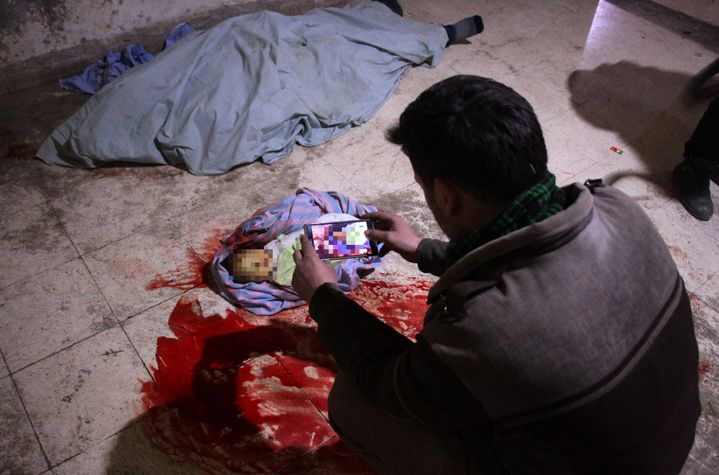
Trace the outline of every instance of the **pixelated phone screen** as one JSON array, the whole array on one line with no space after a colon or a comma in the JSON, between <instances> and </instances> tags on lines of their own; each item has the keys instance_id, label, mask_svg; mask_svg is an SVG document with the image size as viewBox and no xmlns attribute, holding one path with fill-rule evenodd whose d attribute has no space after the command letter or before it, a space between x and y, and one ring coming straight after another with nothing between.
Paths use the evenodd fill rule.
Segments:
<instances>
[{"instance_id":1,"label":"pixelated phone screen","mask_svg":"<svg viewBox=\"0 0 719 475\"><path fill-rule=\"evenodd\" d=\"M309 231L308 236L311 240L316 251L321 259L344 258L370 256L376 254L376 249L371 242L365 235L365 231L372 225L366 221L352 221L350 222L338 222L332 223L307 225L306 227Z\"/></svg>"}]
</instances>

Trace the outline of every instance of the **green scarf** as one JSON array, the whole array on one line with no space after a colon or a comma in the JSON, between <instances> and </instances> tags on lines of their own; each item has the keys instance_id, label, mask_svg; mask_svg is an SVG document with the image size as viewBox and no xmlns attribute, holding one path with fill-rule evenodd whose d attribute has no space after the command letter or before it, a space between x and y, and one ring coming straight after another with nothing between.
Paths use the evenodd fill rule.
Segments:
<instances>
[{"instance_id":1,"label":"green scarf","mask_svg":"<svg viewBox=\"0 0 719 475\"><path fill-rule=\"evenodd\" d=\"M537 223L549 217L566 209L566 197L564 191L555 185L555 176L548 171L537 184L518 195L505 210L496 217L487 225L454 242L451 242L447 248L445 260L445 268L448 268L471 251L489 242L523 227Z\"/></svg>"}]
</instances>

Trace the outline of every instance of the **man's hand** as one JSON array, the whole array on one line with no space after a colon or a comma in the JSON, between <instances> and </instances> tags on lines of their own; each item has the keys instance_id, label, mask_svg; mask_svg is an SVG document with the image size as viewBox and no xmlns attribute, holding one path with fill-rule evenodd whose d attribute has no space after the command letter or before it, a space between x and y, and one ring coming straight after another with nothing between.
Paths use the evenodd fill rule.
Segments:
<instances>
[{"instance_id":1,"label":"man's hand","mask_svg":"<svg viewBox=\"0 0 719 475\"><path fill-rule=\"evenodd\" d=\"M390 251L394 251L398 253L406 260L410 262L417 263L416 252L421 239L403 217L382 211L377 211L360 216L363 219L371 219L375 224L375 229L368 230L365 234L372 240L385 243L379 255L385 255Z\"/></svg>"},{"instance_id":2,"label":"man's hand","mask_svg":"<svg viewBox=\"0 0 719 475\"><path fill-rule=\"evenodd\" d=\"M326 283L336 283L336 272L331 266L320 259L306 236L302 235L301 240L302 250L293 252L293 258L296 265L292 280L292 287L300 296L304 300L309 303L315 291L321 286Z\"/></svg>"}]
</instances>

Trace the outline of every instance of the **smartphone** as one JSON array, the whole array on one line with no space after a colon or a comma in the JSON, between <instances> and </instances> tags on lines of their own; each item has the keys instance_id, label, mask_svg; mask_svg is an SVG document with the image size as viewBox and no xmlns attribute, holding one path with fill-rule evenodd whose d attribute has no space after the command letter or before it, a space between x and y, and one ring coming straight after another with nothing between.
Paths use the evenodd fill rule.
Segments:
<instances>
[{"instance_id":1,"label":"smartphone","mask_svg":"<svg viewBox=\"0 0 719 475\"><path fill-rule=\"evenodd\" d=\"M366 237L364 232L374 227L372 220L358 220L352 221L321 223L304 225L304 232L321 259L340 259L369 257L378 255L377 243Z\"/></svg>"}]
</instances>

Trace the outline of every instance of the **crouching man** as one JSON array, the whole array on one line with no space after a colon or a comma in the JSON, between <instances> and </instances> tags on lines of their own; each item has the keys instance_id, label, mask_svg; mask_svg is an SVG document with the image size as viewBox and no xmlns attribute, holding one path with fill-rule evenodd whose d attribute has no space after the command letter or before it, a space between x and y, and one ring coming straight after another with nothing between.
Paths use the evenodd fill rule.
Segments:
<instances>
[{"instance_id":1,"label":"crouching man","mask_svg":"<svg viewBox=\"0 0 719 475\"><path fill-rule=\"evenodd\" d=\"M547 167L547 155L541 129L531 106L512 89L486 78L459 75L434 85L409 105L387 137L407 154L431 212L450 243L419 238L403 218L389 213L371 213L377 229L368 234L424 271L440 277L427 296L430 306L416 344L391 329L337 289L333 269L321 261L305 239L302 252L296 252L293 286L308 303L320 335L342 369L330 394L330 419L343 440L383 473L537 473L678 474L692 445L700 407L698 395L698 356L690 306L683 282L665 244L644 212L623 193L596 183L559 188Z\"/></svg>"}]
</instances>

